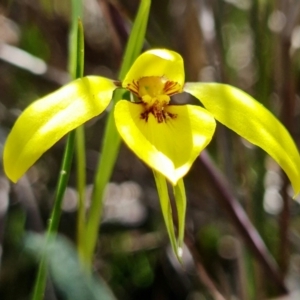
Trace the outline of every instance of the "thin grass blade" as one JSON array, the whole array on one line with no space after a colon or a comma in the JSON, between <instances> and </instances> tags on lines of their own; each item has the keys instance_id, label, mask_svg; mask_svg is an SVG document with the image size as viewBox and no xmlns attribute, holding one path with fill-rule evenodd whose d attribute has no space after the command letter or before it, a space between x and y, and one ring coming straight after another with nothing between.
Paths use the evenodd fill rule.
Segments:
<instances>
[{"instance_id":1,"label":"thin grass blade","mask_svg":"<svg viewBox=\"0 0 300 300\"><path fill-rule=\"evenodd\" d=\"M97 169L97 173L95 177L91 208L87 223L86 242L86 248L87 258L91 262L98 235L98 229L102 213L102 204L105 188L111 176L114 165L118 154L121 141L115 125L112 108L109 114L105 130L101 151L101 159L99 162ZM128 41L118 79L123 80L130 67L141 51L145 37L146 30L150 8L151 0L142 0L135 20L133 24L132 30ZM117 90L114 95L113 101L113 105L118 101L123 98L123 92Z\"/></svg>"}]
</instances>

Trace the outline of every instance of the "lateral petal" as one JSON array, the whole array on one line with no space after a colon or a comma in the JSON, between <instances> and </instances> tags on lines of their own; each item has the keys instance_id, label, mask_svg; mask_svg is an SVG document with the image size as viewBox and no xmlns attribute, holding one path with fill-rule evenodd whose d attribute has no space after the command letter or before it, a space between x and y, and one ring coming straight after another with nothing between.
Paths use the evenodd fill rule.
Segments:
<instances>
[{"instance_id":1,"label":"lateral petal","mask_svg":"<svg viewBox=\"0 0 300 300\"><path fill-rule=\"evenodd\" d=\"M114 113L117 128L121 136L130 149L142 160L152 168L160 172L174 185L188 172L192 164L201 151L207 146L211 139L215 129L215 121L211 114L201 107L189 105L177 106L166 106L164 111L175 116L174 118L169 117L165 122L158 123L155 117L150 113L147 121L140 116L144 111L144 106L141 104L131 103L122 99L116 104Z\"/></svg>"},{"instance_id":2,"label":"lateral petal","mask_svg":"<svg viewBox=\"0 0 300 300\"><path fill-rule=\"evenodd\" d=\"M95 116L100 114L108 105L112 97L113 92L116 87L112 81L106 78L95 76L89 76L74 81L66 85L54 92L34 102L20 115L10 133L5 144L3 157L5 174L15 183L26 171L29 167L33 165L40 156L67 133Z\"/></svg>"},{"instance_id":3,"label":"lateral petal","mask_svg":"<svg viewBox=\"0 0 300 300\"><path fill-rule=\"evenodd\" d=\"M200 100L208 111L212 113L217 120L243 137L252 143L260 147L264 150L278 163L288 176L292 184L295 194L300 193L300 157L296 146L292 138L287 130L273 114L261 104L249 95L241 90L230 85L214 83L185 83L184 90Z\"/></svg>"}]
</instances>

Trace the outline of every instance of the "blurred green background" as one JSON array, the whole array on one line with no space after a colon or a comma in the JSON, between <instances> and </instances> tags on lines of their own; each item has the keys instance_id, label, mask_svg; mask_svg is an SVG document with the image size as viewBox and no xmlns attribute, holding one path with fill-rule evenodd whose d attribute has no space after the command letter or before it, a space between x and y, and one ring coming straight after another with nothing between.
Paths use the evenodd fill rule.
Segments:
<instances>
[{"instance_id":1,"label":"blurred green background","mask_svg":"<svg viewBox=\"0 0 300 300\"><path fill-rule=\"evenodd\" d=\"M182 267L175 259L170 248L151 171L123 145L114 172L107 190L101 231L94 262L95 275L102 278L118 299L185 299L189 300L224 299L300 299L300 199L293 200L289 183L277 165L260 150L218 124L217 131L208 151L216 167L206 155L197 161L185 180L188 201L186 243ZM144 48L162 47L175 50L183 56L185 62L186 80L191 81L211 81L228 83L246 91L267 107L284 123L298 144L300 140L300 82L300 0L153 0ZM67 72L68 36L71 15L70 0L0 0L0 154L8 133L20 112L36 99L58 88L70 79ZM25 232L43 232L52 207L54 190L65 143L64 138L40 159L18 183L13 185L0 172L0 300L30 299L37 267L35 256L24 250L23 237ZM83 24L85 29L85 74L96 74L116 79L132 21L140 1L136 0L83 0L84 8ZM90 195L106 117L106 113L86 123L87 199ZM77 197L75 187L76 173L72 172L64 201L60 232L68 241L75 242ZM68 299L53 280L45 292L45 299ZM187 95L173 98L175 103L196 102Z\"/></svg>"}]
</instances>

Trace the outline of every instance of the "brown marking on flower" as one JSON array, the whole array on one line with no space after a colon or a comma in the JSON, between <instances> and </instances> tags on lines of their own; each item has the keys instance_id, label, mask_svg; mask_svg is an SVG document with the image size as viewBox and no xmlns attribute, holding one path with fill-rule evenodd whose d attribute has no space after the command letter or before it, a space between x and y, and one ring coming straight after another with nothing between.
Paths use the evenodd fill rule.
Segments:
<instances>
[{"instance_id":1,"label":"brown marking on flower","mask_svg":"<svg viewBox=\"0 0 300 300\"><path fill-rule=\"evenodd\" d=\"M178 116L175 114L169 113L165 111L165 107L169 104L170 100L170 96L175 94L181 92L181 86L177 83L172 81L168 81L163 75L162 77L156 76L151 76L147 77L143 77L136 81L134 80L127 85L127 89L136 95L142 103L144 107L145 111L141 114L141 118L147 121L151 112L156 119L158 123L166 122L167 119L173 119Z\"/></svg>"},{"instance_id":2,"label":"brown marking on flower","mask_svg":"<svg viewBox=\"0 0 300 300\"><path fill-rule=\"evenodd\" d=\"M140 98L139 95L139 82L137 81L133 81L132 83L128 83L127 85L127 89L133 93Z\"/></svg>"},{"instance_id":3,"label":"brown marking on flower","mask_svg":"<svg viewBox=\"0 0 300 300\"><path fill-rule=\"evenodd\" d=\"M164 107L160 107L153 105L150 109L146 110L140 115L141 119L144 119L147 123L149 116L150 112L156 119L158 123L162 123L165 122L170 119L174 119L177 118L177 114L175 114L165 111Z\"/></svg>"}]
</instances>

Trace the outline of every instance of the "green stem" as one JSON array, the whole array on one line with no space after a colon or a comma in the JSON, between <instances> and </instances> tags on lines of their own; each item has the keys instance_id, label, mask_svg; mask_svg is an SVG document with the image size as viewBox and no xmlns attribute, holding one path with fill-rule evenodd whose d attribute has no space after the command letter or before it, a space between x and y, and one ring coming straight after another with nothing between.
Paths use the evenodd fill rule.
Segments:
<instances>
[{"instance_id":1,"label":"green stem","mask_svg":"<svg viewBox=\"0 0 300 300\"><path fill-rule=\"evenodd\" d=\"M75 132L73 131L69 133L66 146L64 153L62 165L58 181L54 205L49 222L47 233L47 240L53 234L57 231L61 214L61 206L69 175L72 160L74 145L75 136ZM46 262L44 257L42 257L39 266L37 277L35 284L34 289L32 300L39 300L43 299L46 284L47 272L46 266Z\"/></svg>"},{"instance_id":2,"label":"green stem","mask_svg":"<svg viewBox=\"0 0 300 300\"><path fill-rule=\"evenodd\" d=\"M75 132L73 131L68 134L66 147L64 153L62 165L60 173L57 187L56 198L52 212L51 217L49 221L49 226L47 234L51 234L57 231L59 223L61 212L61 206L69 176L72 161L74 145L75 137Z\"/></svg>"},{"instance_id":3,"label":"green stem","mask_svg":"<svg viewBox=\"0 0 300 300\"><path fill-rule=\"evenodd\" d=\"M101 219L103 207L103 198L106 186L111 176L116 159L118 154L121 141L118 133L115 127L114 116L111 112L106 125L103 141L102 144L101 158L99 161L95 178L94 183L94 187L92 197L91 206L89 212L88 221L86 227L85 252L87 259L87 263L91 265L92 261L93 254L97 240L98 234L98 230ZM116 100L122 96L123 92L118 90L115 93L114 97Z\"/></svg>"},{"instance_id":4,"label":"green stem","mask_svg":"<svg viewBox=\"0 0 300 300\"><path fill-rule=\"evenodd\" d=\"M86 175L86 165L85 161L86 157L85 150L85 137L84 126L82 125L75 130L76 134L76 155L77 177L78 204L77 225L77 243L79 255L83 264L86 261L85 256L84 248L85 238L85 197ZM75 78L79 78L83 76L84 70L84 32L82 23L79 18L77 26L76 54L76 71Z\"/></svg>"},{"instance_id":5,"label":"green stem","mask_svg":"<svg viewBox=\"0 0 300 300\"><path fill-rule=\"evenodd\" d=\"M48 241L49 237L57 232L58 227L61 214L61 207L70 171L72 160L76 133L81 137L78 141L77 152L83 153L81 151L84 146L83 139L83 130L81 129L69 132L63 158L61 170L59 176L57 185L54 205L49 222L46 237L46 244ZM81 0L73 0L72 5L72 22L70 38L70 45L69 52L70 56L69 65L71 77L76 78L81 77L83 73L83 54L84 56L83 47L83 30L81 22L77 20L78 17L81 13ZM42 256L40 262L37 277L34 288L32 300L39 300L43 299L45 288L46 287L47 271L46 261L44 256ZM80 177L80 183L85 182L85 178L83 174L85 170L85 166L80 165L78 173ZM82 189L82 184L80 184L80 191L84 190L84 186ZM78 146L80 142L82 146ZM80 231L80 235L84 234ZM81 226L80 230L83 230ZM81 218L80 222L82 222Z\"/></svg>"},{"instance_id":6,"label":"green stem","mask_svg":"<svg viewBox=\"0 0 300 300\"><path fill-rule=\"evenodd\" d=\"M83 263L85 260L84 247L85 225L85 195L86 177L85 168L86 170L85 157L85 141L84 126L81 126L76 129L76 156L77 178L78 204L77 221L77 243L79 255Z\"/></svg>"},{"instance_id":7,"label":"green stem","mask_svg":"<svg viewBox=\"0 0 300 300\"><path fill-rule=\"evenodd\" d=\"M92 201L87 220L86 230L85 247L86 262L91 265L94 251L98 236L99 226L101 220L103 204L103 199L105 188L111 176L119 150L121 140L116 128L114 120L113 109L112 109L109 114L105 129L104 137L102 142L101 153L101 158L99 161L94 182L94 188L92 197ZM134 61L141 52L145 36L151 2L150 0L142 0L135 20L132 29L126 48L120 72L118 77L122 81ZM124 99L124 91L120 90L116 90L114 94L113 107L119 99Z\"/></svg>"}]
</instances>

